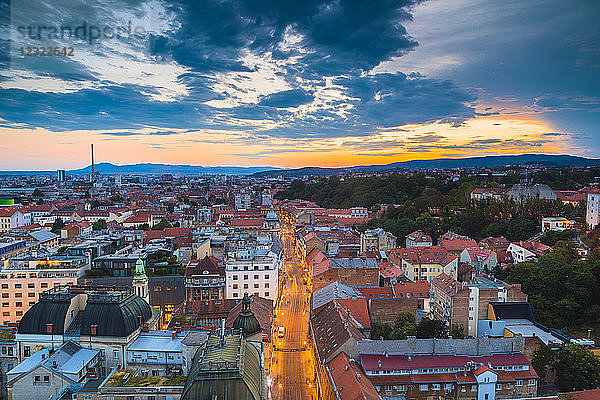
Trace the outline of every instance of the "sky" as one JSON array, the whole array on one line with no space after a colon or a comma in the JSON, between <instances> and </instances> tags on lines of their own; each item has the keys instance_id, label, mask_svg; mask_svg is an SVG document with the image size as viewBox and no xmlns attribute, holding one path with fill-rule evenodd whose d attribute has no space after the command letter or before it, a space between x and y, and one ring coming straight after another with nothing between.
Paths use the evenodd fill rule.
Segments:
<instances>
[{"instance_id":1,"label":"sky","mask_svg":"<svg viewBox=\"0 0 600 400\"><path fill-rule=\"evenodd\" d=\"M0 14L10 16L0 26L0 170L45 170L79 168L89 164L89 146L94 143L97 161L124 164L143 162L203 165L302 167L380 164L417 159L532 153L567 154L600 158L600 3L596 0L563 1L417 0L307 0L296 2L280 0L145 0L18 0ZM35 56L49 47L59 55Z\"/></svg>"}]
</instances>

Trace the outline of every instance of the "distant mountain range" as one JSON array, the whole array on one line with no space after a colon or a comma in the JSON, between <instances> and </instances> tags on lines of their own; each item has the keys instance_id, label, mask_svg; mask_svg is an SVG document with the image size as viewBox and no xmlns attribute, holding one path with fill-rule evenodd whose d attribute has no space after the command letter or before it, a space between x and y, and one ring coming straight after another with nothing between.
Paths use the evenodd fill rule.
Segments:
<instances>
[{"instance_id":1,"label":"distant mountain range","mask_svg":"<svg viewBox=\"0 0 600 400\"><path fill-rule=\"evenodd\" d=\"M197 166L146 163L126 165L117 165L110 163L99 163L94 166L97 173L111 175L117 174L152 175L172 174L177 175L219 174L238 175L252 175L258 177L274 177L278 176L297 177L308 175L314 175L318 176L339 174L380 172L401 169L414 170L468 168L480 168L519 165L570 166L587 166L600 165L600 159L591 159L582 157L565 155L527 154L523 155L489 156L456 159L452 158L447 158L428 160L414 160L381 165L367 165L336 168L306 167L295 169L282 169L274 167ZM57 171L0 171L0 175L53 174ZM91 165L80 169L70 170L66 174L77 175L83 175L91 173Z\"/></svg>"},{"instance_id":2,"label":"distant mountain range","mask_svg":"<svg viewBox=\"0 0 600 400\"><path fill-rule=\"evenodd\" d=\"M600 159L591 159L582 157L566 155L524 154L526 155L488 156L466 158L446 158L427 160L415 160L379 165L370 165L335 168L311 167L306 167L295 169L278 170L257 172L253 175L261 177L274 176L300 177L307 175L314 175L318 176L339 174L380 172L398 169L414 170L472 168L486 168L517 165L570 166L587 166L600 165Z\"/></svg>"},{"instance_id":3,"label":"distant mountain range","mask_svg":"<svg viewBox=\"0 0 600 400\"><path fill-rule=\"evenodd\" d=\"M100 174L111 175L118 174L127 175L131 174L136 175L160 175L164 174L185 175L214 174L241 175L250 175L259 172L277 170L279 168L271 167L236 167L220 166L216 167L204 166L162 164L146 163L126 165L117 165L110 163L99 163L95 165L95 171ZM0 174L5 175L44 174L53 174L57 171L0 171ZM91 173L91 165L80 169L66 170L67 174L76 175L83 175Z\"/></svg>"}]
</instances>

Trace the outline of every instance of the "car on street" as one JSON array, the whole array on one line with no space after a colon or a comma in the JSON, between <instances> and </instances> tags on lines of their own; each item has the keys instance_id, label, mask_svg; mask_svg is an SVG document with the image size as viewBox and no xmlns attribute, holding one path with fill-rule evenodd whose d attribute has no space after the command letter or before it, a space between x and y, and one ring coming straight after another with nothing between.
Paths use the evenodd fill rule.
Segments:
<instances>
[{"instance_id":1,"label":"car on street","mask_svg":"<svg viewBox=\"0 0 600 400\"><path fill-rule=\"evenodd\" d=\"M284 326L280 326L278 329L278 337L284 337L285 333L285 328Z\"/></svg>"}]
</instances>

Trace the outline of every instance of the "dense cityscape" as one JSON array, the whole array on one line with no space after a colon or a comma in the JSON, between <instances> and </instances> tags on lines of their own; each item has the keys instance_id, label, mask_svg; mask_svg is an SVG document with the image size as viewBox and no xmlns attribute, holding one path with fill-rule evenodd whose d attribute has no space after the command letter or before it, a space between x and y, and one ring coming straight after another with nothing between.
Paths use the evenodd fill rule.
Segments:
<instances>
[{"instance_id":1,"label":"dense cityscape","mask_svg":"<svg viewBox=\"0 0 600 400\"><path fill-rule=\"evenodd\" d=\"M600 400L600 0L520 0L0 0L0 400Z\"/></svg>"},{"instance_id":2,"label":"dense cityscape","mask_svg":"<svg viewBox=\"0 0 600 400\"><path fill-rule=\"evenodd\" d=\"M574 399L596 398L600 375L600 296L600 227L600 169L593 167L556 167L526 165L492 168L417 170L393 170L379 173L291 177L282 172L247 175L110 175L94 172L93 163L87 175L58 170L55 174L3 175L0 179L0 283L2 288L1 377L3 398L14 399L318 399L557 399L568 393ZM380 204L365 195L375 193L385 187Z\"/></svg>"}]
</instances>

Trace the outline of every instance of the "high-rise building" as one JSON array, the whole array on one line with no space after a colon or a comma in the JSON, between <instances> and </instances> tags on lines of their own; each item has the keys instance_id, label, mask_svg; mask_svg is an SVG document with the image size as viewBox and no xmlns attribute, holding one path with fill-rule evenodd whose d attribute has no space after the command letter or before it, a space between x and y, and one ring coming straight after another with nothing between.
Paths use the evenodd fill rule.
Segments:
<instances>
[{"instance_id":1,"label":"high-rise building","mask_svg":"<svg viewBox=\"0 0 600 400\"><path fill-rule=\"evenodd\" d=\"M57 178L59 182L62 182L66 180L66 171L64 170L57 170Z\"/></svg>"},{"instance_id":2,"label":"high-rise building","mask_svg":"<svg viewBox=\"0 0 600 400\"><path fill-rule=\"evenodd\" d=\"M120 174L117 174L115 177L115 185L120 187L121 185L122 187L122 179Z\"/></svg>"}]
</instances>

